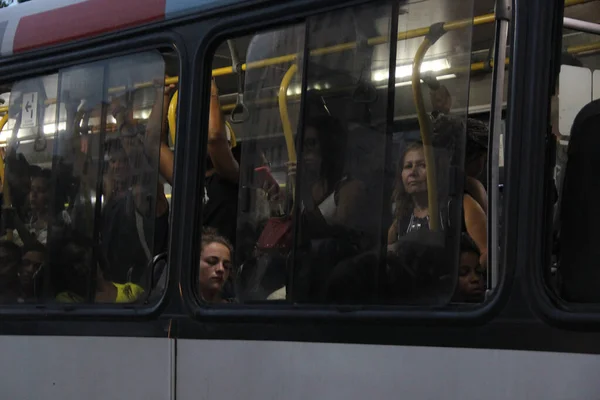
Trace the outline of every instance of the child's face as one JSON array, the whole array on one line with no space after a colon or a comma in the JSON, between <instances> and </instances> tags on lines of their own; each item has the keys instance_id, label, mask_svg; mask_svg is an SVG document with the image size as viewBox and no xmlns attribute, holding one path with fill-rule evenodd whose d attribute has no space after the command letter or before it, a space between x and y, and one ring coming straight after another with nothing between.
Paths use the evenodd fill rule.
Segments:
<instances>
[{"instance_id":1,"label":"child's face","mask_svg":"<svg viewBox=\"0 0 600 400\"><path fill-rule=\"evenodd\" d=\"M476 253L470 252L462 252L460 259L459 275L458 290L461 298L467 302L479 302L483 300L484 290L485 289L484 276L485 272L479 263L479 257Z\"/></svg>"}]
</instances>

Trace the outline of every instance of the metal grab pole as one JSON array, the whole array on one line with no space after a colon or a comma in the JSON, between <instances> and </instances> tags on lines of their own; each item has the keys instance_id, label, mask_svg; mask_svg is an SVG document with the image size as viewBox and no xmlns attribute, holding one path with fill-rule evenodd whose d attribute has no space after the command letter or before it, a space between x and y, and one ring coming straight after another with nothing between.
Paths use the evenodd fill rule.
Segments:
<instances>
[{"instance_id":1,"label":"metal grab pole","mask_svg":"<svg viewBox=\"0 0 600 400\"><path fill-rule=\"evenodd\" d=\"M498 233L499 205L499 164L500 136L501 130L506 61L506 53L509 24L511 17L512 0L496 0L496 11L497 19L495 29L494 58L495 62L492 73L490 115L488 145L488 153L491 158L488 170L488 182L490 182L488 193L489 210L488 215L488 265L490 269L488 276L487 288L489 293L496 287L499 275L498 258L499 237Z\"/></svg>"},{"instance_id":2,"label":"metal grab pole","mask_svg":"<svg viewBox=\"0 0 600 400\"><path fill-rule=\"evenodd\" d=\"M575 30L581 32L596 34L600 34L600 24L585 21L566 17L563 17L563 28Z\"/></svg>"}]
</instances>

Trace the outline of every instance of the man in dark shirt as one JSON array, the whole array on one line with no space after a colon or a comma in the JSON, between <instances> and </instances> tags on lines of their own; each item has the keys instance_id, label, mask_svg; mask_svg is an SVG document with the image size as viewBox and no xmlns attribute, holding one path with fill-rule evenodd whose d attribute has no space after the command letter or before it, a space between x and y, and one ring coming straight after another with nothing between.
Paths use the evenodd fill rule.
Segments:
<instances>
[{"instance_id":1,"label":"man in dark shirt","mask_svg":"<svg viewBox=\"0 0 600 400\"><path fill-rule=\"evenodd\" d=\"M202 196L204 204L203 213L203 225L214 228L234 244L236 237L236 224L238 196L239 165L231 150L231 133L226 125L221 113L217 87L213 79L211 89L208 140L208 156L204 192ZM172 184L173 170L173 154L166 141L167 131L166 125L163 121L162 132L163 138L161 142L160 159L161 173L170 184ZM168 105L170 91L166 90L164 104Z\"/></svg>"}]
</instances>

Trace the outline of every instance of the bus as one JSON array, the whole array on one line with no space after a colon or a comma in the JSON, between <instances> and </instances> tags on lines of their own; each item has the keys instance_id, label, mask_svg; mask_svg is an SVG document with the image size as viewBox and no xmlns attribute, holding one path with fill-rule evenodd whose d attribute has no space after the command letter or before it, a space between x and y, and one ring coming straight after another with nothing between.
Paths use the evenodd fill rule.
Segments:
<instances>
[{"instance_id":1,"label":"bus","mask_svg":"<svg viewBox=\"0 0 600 400\"><path fill-rule=\"evenodd\" d=\"M599 220L596 216L600 151L596 128L600 115L600 2L592 0L375 0L202 0L33 0L0 7L0 343L5 355L0 362L0 388L5 399L221 399L405 397L415 399L597 398L600 386L593 371L600 367L600 270L595 266Z\"/></svg>"}]
</instances>

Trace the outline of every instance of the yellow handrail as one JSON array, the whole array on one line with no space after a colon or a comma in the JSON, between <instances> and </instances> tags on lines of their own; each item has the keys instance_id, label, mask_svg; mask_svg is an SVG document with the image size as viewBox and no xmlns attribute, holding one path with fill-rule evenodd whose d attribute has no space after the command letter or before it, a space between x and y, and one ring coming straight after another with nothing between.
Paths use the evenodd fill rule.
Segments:
<instances>
[{"instance_id":1,"label":"yellow handrail","mask_svg":"<svg viewBox=\"0 0 600 400\"><path fill-rule=\"evenodd\" d=\"M476 26L494 23L495 15L491 13L471 18L448 22L443 25L445 31L459 30L471 25ZM263 60L242 64L242 70L254 69L279 64L287 63L297 61L298 54L289 54ZM350 50L354 50L357 45L356 41L324 48L312 50L310 55L321 55ZM429 33L431 27L422 27L398 33L398 40L400 41L424 36ZM234 74L233 67L223 67L212 70L212 77ZM367 40L369 45L375 45L387 43L388 39L386 36L378 36ZM568 7L599 0L565 0L565 7ZM144 82L133 86L136 90L153 86L154 82ZM179 77L170 77L165 80L165 85L177 84L179 81ZM121 86L108 89L110 94L127 90L127 86ZM56 103L56 99L49 99L44 103L47 105ZM1 106L0 113L7 112L9 106Z\"/></svg>"},{"instance_id":2,"label":"yellow handrail","mask_svg":"<svg viewBox=\"0 0 600 400\"><path fill-rule=\"evenodd\" d=\"M491 13L472 18L448 22L443 25L444 30L448 31L461 29L471 25L475 26L493 23L495 16ZM260 68L268 66L296 61L298 56L297 54L289 54L241 65L242 70ZM356 41L324 48L312 50L310 55L321 55L350 50L354 50L357 45ZM398 40L400 41L424 36L429 33L431 27L422 27L398 33ZM579 52L583 53L600 49L600 42L579 46L573 46L574 51L566 50L572 53ZM212 70L212 77L233 74L233 67L224 67ZM367 41L369 45L374 45L386 43L388 39L384 36L371 38ZM598 0L565 0L565 7L577 5L585 3L597 1ZM133 86L136 90L153 86L154 82L144 82ZM114 87L109 89L110 94L125 91L129 88L125 86ZM165 79L165 85L177 84L180 78L176 76ZM485 68L485 63L476 63L471 66L471 71L481 70ZM55 104L57 100L52 98L45 101L45 105ZM231 110L235 105L226 105L222 107L223 111ZM6 113L8 110L8 106L0 106L0 113Z\"/></svg>"},{"instance_id":3,"label":"yellow handrail","mask_svg":"<svg viewBox=\"0 0 600 400\"><path fill-rule=\"evenodd\" d=\"M173 95L170 101L168 109L168 125L172 144L175 144L176 132L176 116L178 97L178 90L176 90Z\"/></svg>"},{"instance_id":4,"label":"yellow handrail","mask_svg":"<svg viewBox=\"0 0 600 400\"><path fill-rule=\"evenodd\" d=\"M490 13L483 15L474 17L445 23L443 27L445 31L449 31L458 30L472 25L476 26L494 23L496 14ZM298 54L289 54L263 60L242 64L241 68L245 71L251 69L261 68L274 65L297 61ZM310 56L329 54L356 49L357 42L349 42L310 51ZM398 41L406 40L426 36L430 31L430 27L422 27L398 33ZM212 77L234 74L233 67L222 67L212 71ZM379 36L368 39L367 43L372 46L383 44L389 41L388 36ZM591 2L597 0L565 0L565 7Z\"/></svg>"},{"instance_id":5,"label":"yellow handrail","mask_svg":"<svg viewBox=\"0 0 600 400\"><path fill-rule=\"evenodd\" d=\"M0 180L2 184L3 186L5 182L5 170L4 161L2 157L0 157ZM7 114L3 115L1 119L0 120L0 131L3 129L8 120L8 112ZM4 190L4 185L3 187L3 192Z\"/></svg>"},{"instance_id":6,"label":"yellow handrail","mask_svg":"<svg viewBox=\"0 0 600 400\"><path fill-rule=\"evenodd\" d=\"M278 99L279 105L280 117L282 122L283 130L287 148L289 162L295 163L297 159L292 129L287 106L287 91L293 77L297 71L297 65L293 64L286 73L283 78L280 86Z\"/></svg>"},{"instance_id":7,"label":"yellow handrail","mask_svg":"<svg viewBox=\"0 0 600 400\"><path fill-rule=\"evenodd\" d=\"M413 99L416 106L421 138L423 145L426 168L428 197L429 223L430 230L434 232L438 232L440 223L438 201L436 166L434 152L431 137L431 123L426 111L421 88L421 77L420 70L423 59L426 53L431 46L432 41L426 36L417 51L413 63L412 83Z\"/></svg>"},{"instance_id":8,"label":"yellow handrail","mask_svg":"<svg viewBox=\"0 0 600 400\"><path fill-rule=\"evenodd\" d=\"M293 64L285 74L281 82L278 98L280 115L288 154L288 159L290 163L297 163L297 158L292 127L289 118L287 103L287 92L292 79L297 72L298 68L296 64ZM291 180L290 184L292 203L295 198L295 182ZM292 211L294 208L292 205Z\"/></svg>"}]
</instances>

